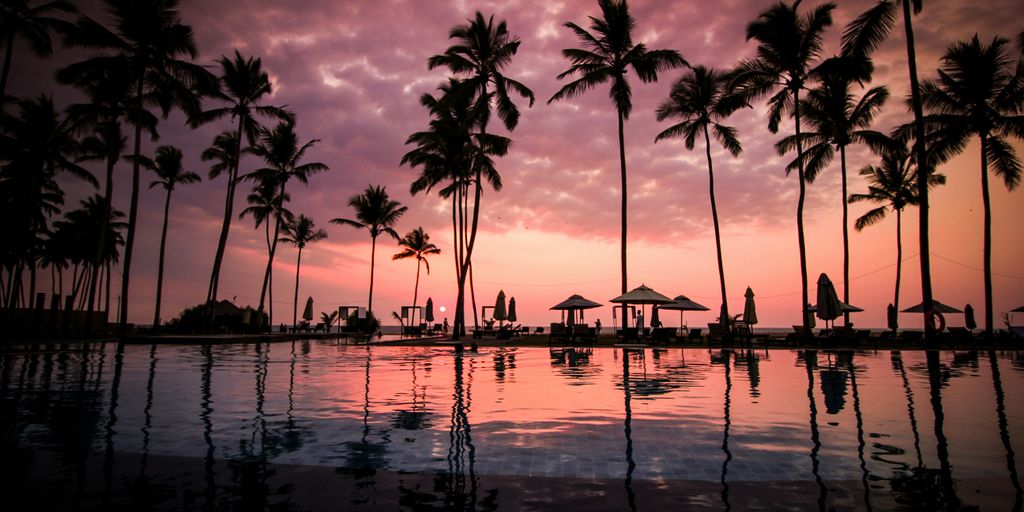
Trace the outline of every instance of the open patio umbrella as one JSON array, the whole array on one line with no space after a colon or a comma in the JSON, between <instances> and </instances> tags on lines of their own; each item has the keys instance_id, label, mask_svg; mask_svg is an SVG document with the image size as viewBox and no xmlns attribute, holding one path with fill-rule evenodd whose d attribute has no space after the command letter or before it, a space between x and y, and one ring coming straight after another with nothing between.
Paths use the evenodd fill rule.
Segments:
<instances>
[{"instance_id":1,"label":"open patio umbrella","mask_svg":"<svg viewBox=\"0 0 1024 512\"><path fill-rule=\"evenodd\" d=\"M708 308L691 300L687 297L683 295L679 295L674 298L672 303L666 304L659 306L659 309L670 310L678 310L680 313L680 325L683 325L683 313L686 311L708 311Z\"/></svg>"},{"instance_id":2,"label":"open patio umbrella","mask_svg":"<svg viewBox=\"0 0 1024 512\"><path fill-rule=\"evenodd\" d=\"M1009 311L1012 312L1024 312L1024 306L1022 306Z\"/></svg>"},{"instance_id":3,"label":"open patio umbrella","mask_svg":"<svg viewBox=\"0 0 1024 512\"><path fill-rule=\"evenodd\" d=\"M951 313L963 313L963 311L954 307L946 305L933 299L933 310L937 312L946 314ZM924 313L923 304L922 303L903 310L900 312L909 313Z\"/></svg>"},{"instance_id":4,"label":"open patio umbrella","mask_svg":"<svg viewBox=\"0 0 1024 512\"><path fill-rule=\"evenodd\" d=\"M754 294L749 286L747 287L745 294L745 301L743 317L745 323L749 325L753 325L757 323L756 309L754 299Z\"/></svg>"},{"instance_id":5,"label":"open patio umbrella","mask_svg":"<svg viewBox=\"0 0 1024 512\"><path fill-rule=\"evenodd\" d=\"M425 321L429 323L434 321L433 305L432 298L428 298L426 303L424 317Z\"/></svg>"},{"instance_id":6,"label":"open patio umbrella","mask_svg":"<svg viewBox=\"0 0 1024 512\"><path fill-rule=\"evenodd\" d=\"M511 298L509 301L508 308L507 320L510 322L517 322L516 303L515 298Z\"/></svg>"},{"instance_id":7,"label":"open patio umbrella","mask_svg":"<svg viewBox=\"0 0 1024 512\"><path fill-rule=\"evenodd\" d=\"M829 320L833 321L842 314L842 304L838 298L835 288L832 282L825 273L821 273L817 282L817 296L816 313L818 317L826 321L826 327Z\"/></svg>"},{"instance_id":8,"label":"open patio umbrella","mask_svg":"<svg viewBox=\"0 0 1024 512\"><path fill-rule=\"evenodd\" d=\"M497 296L494 309L492 315L494 319L499 321L499 323L507 319L506 301L506 297L503 291L499 291L499 293Z\"/></svg>"},{"instance_id":9,"label":"open patio umbrella","mask_svg":"<svg viewBox=\"0 0 1024 512\"><path fill-rule=\"evenodd\" d=\"M555 310L568 311L571 318L575 316L575 311L602 307L602 304L587 299L578 294L574 294L565 300L548 309Z\"/></svg>"},{"instance_id":10,"label":"open patio umbrella","mask_svg":"<svg viewBox=\"0 0 1024 512\"><path fill-rule=\"evenodd\" d=\"M302 317L305 321L311 321L313 317L313 300L311 296L307 299Z\"/></svg>"},{"instance_id":11,"label":"open patio umbrella","mask_svg":"<svg viewBox=\"0 0 1024 512\"><path fill-rule=\"evenodd\" d=\"M964 309L965 322L965 326L968 330L972 330L977 328L973 307L969 304L967 304Z\"/></svg>"},{"instance_id":12,"label":"open patio umbrella","mask_svg":"<svg viewBox=\"0 0 1024 512\"><path fill-rule=\"evenodd\" d=\"M642 284L642 285L624 294L610 300L610 302L622 304L638 304L642 305L669 304L675 301L665 296ZM623 326L625 327L627 319L623 318Z\"/></svg>"}]
</instances>

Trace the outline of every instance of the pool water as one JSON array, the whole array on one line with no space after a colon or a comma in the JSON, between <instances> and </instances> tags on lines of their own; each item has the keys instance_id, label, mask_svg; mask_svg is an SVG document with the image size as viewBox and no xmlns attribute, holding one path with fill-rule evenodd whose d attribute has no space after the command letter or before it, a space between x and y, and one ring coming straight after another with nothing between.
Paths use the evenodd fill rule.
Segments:
<instances>
[{"instance_id":1,"label":"pool water","mask_svg":"<svg viewBox=\"0 0 1024 512\"><path fill-rule=\"evenodd\" d=\"M660 510L667 509L934 510L978 507L983 510L1021 510L1023 497L1015 449L1024 446L1024 352L849 351L527 348L491 347L461 354L442 347L373 347L297 341L293 342L204 346L81 345L0 353L0 490L17 509L114 510L330 509L385 510Z\"/></svg>"}]
</instances>

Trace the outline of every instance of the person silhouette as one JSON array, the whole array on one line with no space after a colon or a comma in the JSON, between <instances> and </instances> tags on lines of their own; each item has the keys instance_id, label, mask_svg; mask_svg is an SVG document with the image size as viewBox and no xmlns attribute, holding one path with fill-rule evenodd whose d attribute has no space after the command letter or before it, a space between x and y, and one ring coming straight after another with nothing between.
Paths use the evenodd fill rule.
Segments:
<instances>
[{"instance_id":1,"label":"person silhouette","mask_svg":"<svg viewBox=\"0 0 1024 512\"><path fill-rule=\"evenodd\" d=\"M443 335L447 336L449 331L449 325L447 317L445 317L443 322L443 326L442 331Z\"/></svg>"},{"instance_id":2,"label":"person silhouette","mask_svg":"<svg viewBox=\"0 0 1024 512\"><path fill-rule=\"evenodd\" d=\"M600 318L595 321L595 334L599 336L600 335L601 327L602 327Z\"/></svg>"}]
</instances>

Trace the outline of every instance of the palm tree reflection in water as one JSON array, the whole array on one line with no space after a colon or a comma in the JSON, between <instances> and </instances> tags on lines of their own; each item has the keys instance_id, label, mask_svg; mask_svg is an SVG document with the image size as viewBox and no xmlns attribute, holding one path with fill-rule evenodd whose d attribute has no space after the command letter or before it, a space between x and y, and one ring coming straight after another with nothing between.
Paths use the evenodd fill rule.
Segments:
<instances>
[{"instance_id":1,"label":"palm tree reflection in water","mask_svg":"<svg viewBox=\"0 0 1024 512\"><path fill-rule=\"evenodd\" d=\"M724 417L722 451L726 454L722 464L721 477L722 490L721 495L722 501L727 511L732 509L729 497L729 485L726 479L728 472L728 464L732 459L732 455L728 445L731 422L731 387L732 389L730 359L731 351L726 351L722 350L722 360L724 368L725 384L723 411ZM753 396L755 387L753 381L751 383ZM750 357L755 362L757 358ZM748 362L748 364L757 364L752 362Z\"/></svg>"},{"instance_id":2,"label":"palm tree reflection in water","mask_svg":"<svg viewBox=\"0 0 1024 512\"><path fill-rule=\"evenodd\" d=\"M633 456L633 446L631 434L631 422L632 418L631 401L631 387L629 381L629 349L624 348L622 353L623 373L624 407L625 412L624 421L624 433L626 442L625 451L627 463L627 470L624 483L627 494L629 509L633 512L637 510L635 501L636 497L632 487L632 478L636 465ZM637 355L642 359L644 356L644 351L641 349Z\"/></svg>"},{"instance_id":3,"label":"palm tree reflection in water","mask_svg":"<svg viewBox=\"0 0 1024 512\"><path fill-rule=\"evenodd\" d=\"M1021 485L1015 463L1015 453L1011 445L1005 408L1003 386L997 359L995 351L989 351L988 353L996 399L996 409L1001 440L1006 452L1007 467L1012 484L1015 490L1015 495L1013 511L1017 512L1021 511L1024 504L1024 492Z\"/></svg>"},{"instance_id":4,"label":"palm tree reflection in water","mask_svg":"<svg viewBox=\"0 0 1024 512\"><path fill-rule=\"evenodd\" d=\"M828 490L823 482L819 472L820 462L818 458L818 454L822 445L820 441L817 419L817 407L813 391L814 387L814 371L817 367L817 351L813 350L803 351L804 362L808 379L807 396L809 401L810 429L811 439L813 446L810 452L810 456L812 463L812 472L819 489L819 494L817 502L819 510L826 511L826 502Z\"/></svg>"}]
</instances>

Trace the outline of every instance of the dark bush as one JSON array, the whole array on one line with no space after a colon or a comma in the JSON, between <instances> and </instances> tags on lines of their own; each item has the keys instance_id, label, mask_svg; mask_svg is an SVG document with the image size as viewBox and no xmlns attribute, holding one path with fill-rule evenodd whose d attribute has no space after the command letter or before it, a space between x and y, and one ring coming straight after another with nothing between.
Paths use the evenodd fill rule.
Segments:
<instances>
[{"instance_id":1,"label":"dark bush","mask_svg":"<svg viewBox=\"0 0 1024 512\"><path fill-rule=\"evenodd\" d=\"M161 332L177 334L208 334L243 333L248 334L264 332L267 321L267 315L247 306L241 309L225 299L218 302L209 302L186 309L174 319L168 322L160 328Z\"/></svg>"}]
</instances>

